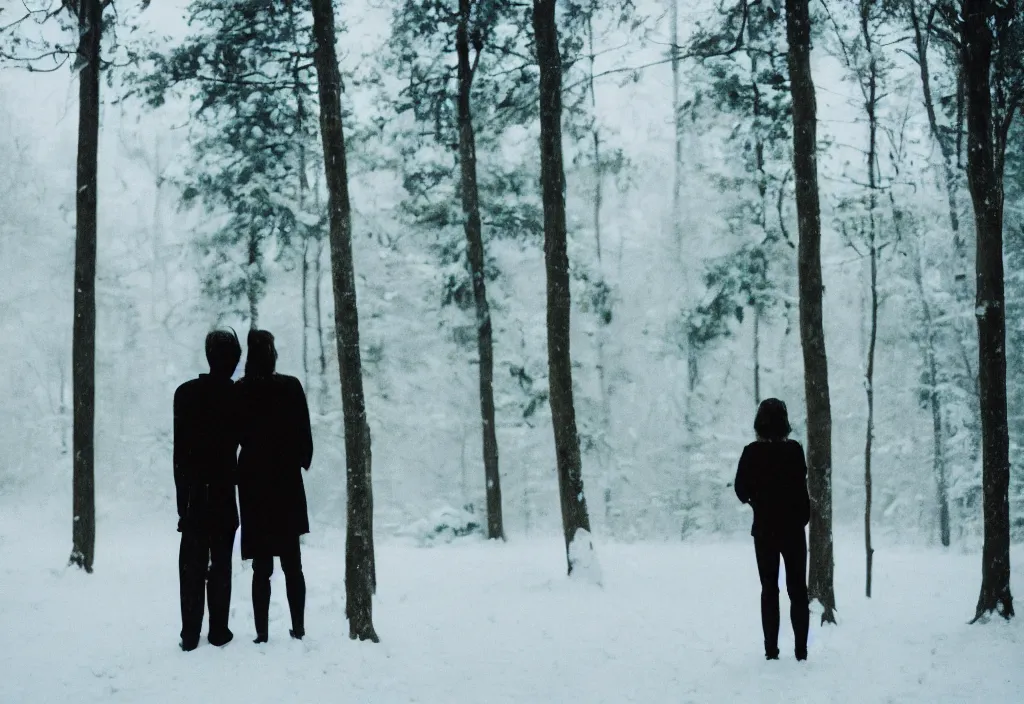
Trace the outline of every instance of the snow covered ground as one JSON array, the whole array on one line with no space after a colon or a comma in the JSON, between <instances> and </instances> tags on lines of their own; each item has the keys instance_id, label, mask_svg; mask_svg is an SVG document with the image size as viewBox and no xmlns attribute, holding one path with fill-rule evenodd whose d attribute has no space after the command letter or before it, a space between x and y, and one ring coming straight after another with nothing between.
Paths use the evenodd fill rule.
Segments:
<instances>
[{"instance_id":1,"label":"snow covered ground","mask_svg":"<svg viewBox=\"0 0 1024 704\"><path fill-rule=\"evenodd\" d=\"M342 533L316 526L303 551L308 585L307 639L300 643L289 639L282 575L275 570L269 644L254 646L249 595L250 569L236 558L231 626L237 639L221 650L205 644L187 655L178 649L177 536L170 521L101 515L95 574L64 568L70 543L69 511L32 506L15 509L6 501L0 511L0 703L203 702L634 702L1024 702L1024 613L1014 621L968 626L980 578L979 557L934 549L878 547L874 600L862 595L862 556L854 536L838 545L836 571L840 626L821 630L813 621L809 663L797 664L792 657L792 636L783 628L781 661L763 661L758 612L758 588L751 544L743 539L691 543L615 545L596 539L604 575L604 588L570 582L563 576L564 558L558 538L490 545L472 541L429 549L384 542L378 546L379 591L374 612L381 645L349 642L344 612ZM1015 548L1013 586L1024 591L1024 550Z\"/></svg>"}]
</instances>

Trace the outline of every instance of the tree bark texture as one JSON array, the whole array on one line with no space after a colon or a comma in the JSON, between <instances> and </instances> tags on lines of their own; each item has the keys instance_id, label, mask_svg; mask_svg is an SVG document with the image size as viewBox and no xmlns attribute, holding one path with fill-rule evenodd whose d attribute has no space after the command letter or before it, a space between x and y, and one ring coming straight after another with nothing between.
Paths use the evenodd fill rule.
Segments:
<instances>
[{"instance_id":1,"label":"tree bark texture","mask_svg":"<svg viewBox=\"0 0 1024 704\"><path fill-rule=\"evenodd\" d=\"M498 445L496 436L493 379L494 354L491 317L486 292L485 261L477 177L477 165L471 99L475 67L470 55L470 19L472 0L459 0L459 16L456 34L456 46L458 61L458 102L459 154L461 181L461 196L467 242L467 252L471 274L475 305L479 359L479 387L487 513L487 538L505 540L503 524ZM478 58L480 48L475 46Z\"/></svg>"},{"instance_id":2,"label":"tree bark texture","mask_svg":"<svg viewBox=\"0 0 1024 704\"><path fill-rule=\"evenodd\" d=\"M311 0L320 107L320 120L328 195L333 290L335 302L335 321L345 433L348 511L346 546L346 613L350 627L350 638L379 642L372 620L372 600L375 584L373 545L373 512L370 456L370 436L366 419L360 356L357 302L351 239L351 209L348 192L346 158L340 99L341 81L335 46L335 20L332 0Z\"/></svg>"},{"instance_id":3,"label":"tree bark texture","mask_svg":"<svg viewBox=\"0 0 1024 704\"><path fill-rule=\"evenodd\" d=\"M89 572L93 570L95 535L94 465L96 307L95 286L97 255L97 175L100 99L100 56L102 25L102 8L100 0L81 0L78 5L79 46L77 60L79 64L79 132L77 161L75 283L73 306L74 315L72 352L73 392L73 546L69 562Z\"/></svg>"},{"instance_id":4,"label":"tree bark texture","mask_svg":"<svg viewBox=\"0 0 1024 704\"><path fill-rule=\"evenodd\" d=\"M301 305L302 313L302 342L303 382L306 389L310 389L309 366L309 250L310 230L299 223L301 229L302 245L301 283L302 289ZM296 25L296 9L293 1L287 2L289 28L295 48L295 62L292 67L293 94L296 101L295 135L301 140L305 134L306 112L301 79L297 59L302 50ZM308 187L306 145L301 141L298 146L298 207L300 212L304 212Z\"/></svg>"},{"instance_id":5,"label":"tree bark texture","mask_svg":"<svg viewBox=\"0 0 1024 704\"><path fill-rule=\"evenodd\" d=\"M820 254L821 224L816 162L816 113L815 90L811 70L811 26L808 0L786 0L788 55L792 100L794 151L794 172L799 235L798 260L800 330L805 372L805 391L807 410L808 487L811 503L808 586L810 599L818 599L823 608L822 622L835 623L834 567L832 528L831 453L831 414L822 308L823 288Z\"/></svg>"},{"instance_id":6,"label":"tree bark texture","mask_svg":"<svg viewBox=\"0 0 1024 704\"><path fill-rule=\"evenodd\" d=\"M754 403L755 411L759 407L761 400L761 379L760 350L760 327L761 309L759 304L755 304L753 308L753 374L754 396Z\"/></svg>"},{"instance_id":7,"label":"tree bark texture","mask_svg":"<svg viewBox=\"0 0 1024 704\"><path fill-rule=\"evenodd\" d=\"M322 302L323 297L322 290L323 272L324 232L318 225L316 233L316 249L313 278L314 282L314 305L316 324L320 385L320 407L322 413L326 406L328 394L326 346L323 321ZM321 205L319 179L317 175L313 188L315 211L321 213Z\"/></svg>"},{"instance_id":8,"label":"tree bark texture","mask_svg":"<svg viewBox=\"0 0 1024 704\"><path fill-rule=\"evenodd\" d=\"M582 478L582 466L573 399L570 346L570 320L571 302L564 193L565 185L561 136L561 84L562 70L555 13L556 0L534 0L533 22L540 79L541 174L545 239L545 259L547 279L547 314L550 402L554 432L562 518L569 574L573 573L573 562L570 556L571 543L579 530L591 531Z\"/></svg>"},{"instance_id":9,"label":"tree bark texture","mask_svg":"<svg viewBox=\"0 0 1024 704\"><path fill-rule=\"evenodd\" d=\"M996 165L1001 162L1003 148L993 123L991 84L993 37L989 22L995 9L991 0L963 0L961 34L963 72L965 76L968 140L967 161L968 182L974 208L976 228L976 311L979 345L978 368L982 440L984 540L982 563L982 584L974 620L979 620L994 611L1008 619L1014 614L1010 589L1010 523L1008 495L1010 474L1006 379L1004 276L1002 239L1003 197L1002 172Z\"/></svg>"},{"instance_id":10,"label":"tree bark texture","mask_svg":"<svg viewBox=\"0 0 1024 704\"><path fill-rule=\"evenodd\" d=\"M250 330L258 329L258 310L260 291L257 270L261 258L260 243L258 234L254 229L249 232L248 247L248 260L246 289L250 321Z\"/></svg>"},{"instance_id":11,"label":"tree bark texture","mask_svg":"<svg viewBox=\"0 0 1024 704\"><path fill-rule=\"evenodd\" d=\"M301 302L302 318L302 336L303 382L305 390L310 388L309 367L309 343L308 339L309 331L309 249L308 236L304 235L302 246L301 284L302 292Z\"/></svg>"},{"instance_id":12,"label":"tree bark texture","mask_svg":"<svg viewBox=\"0 0 1024 704\"><path fill-rule=\"evenodd\" d=\"M677 261L681 263L683 254L681 215L681 198L683 135L682 112L680 93L680 53L678 39L678 8L680 0L670 0L671 4L670 20L671 26L670 31L672 80L674 143L674 159L672 209L672 224L673 238L676 248ZM690 391L694 391L691 384Z\"/></svg>"},{"instance_id":13,"label":"tree bark texture","mask_svg":"<svg viewBox=\"0 0 1024 704\"><path fill-rule=\"evenodd\" d=\"M871 525L872 501L873 497L872 458L874 428L875 392L874 385L879 306L878 285L878 265L879 253L876 215L877 207L878 172L877 147L878 122L877 118L879 69L875 55L870 20L875 0L860 0L861 32L869 58L865 102L865 106L869 124L867 161L868 167L868 225L870 280L870 306L869 337L865 383L867 407L864 471L865 501L864 524L866 568L865 587L866 598L870 598L872 594L873 556Z\"/></svg>"},{"instance_id":14,"label":"tree bark texture","mask_svg":"<svg viewBox=\"0 0 1024 704\"><path fill-rule=\"evenodd\" d=\"M872 501L873 497L872 459L874 424L874 389L875 355L877 339L879 302L877 277L878 261L878 254L873 233L870 247L870 292L871 296L869 340L866 377L867 414L864 469L865 503L864 524L866 567L866 584L865 589L866 597L870 598L872 586L873 549L871 530Z\"/></svg>"}]
</instances>

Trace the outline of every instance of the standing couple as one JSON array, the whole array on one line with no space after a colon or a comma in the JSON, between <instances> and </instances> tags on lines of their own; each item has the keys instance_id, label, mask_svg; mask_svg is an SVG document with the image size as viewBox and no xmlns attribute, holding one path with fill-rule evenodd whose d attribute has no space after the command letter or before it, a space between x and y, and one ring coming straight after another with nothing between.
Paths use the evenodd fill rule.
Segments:
<instances>
[{"instance_id":1,"label":"standing couple","mask_svg":"<svg viewBox=\"0 0 1024 704\"><path fill-rule=\"evenodd\" d=\"M179 567L182 626L180 648L189 652L199 645L204 613L204 593L209 606L208 642L222 647L234 637L228 627L231 586L231 564L235 532L241 524L241 559L253 559L252 599L257 643L267 642L269 607L274 556L278 557L285 576L294 639L304 637L305 583L301 565L300 535L310 532L301 470L310 468L313 451L309 414L304 391L297 378L275 373L277 354L272 333L253 329L248 336L248 352L243 377L235 384L232 379L242 352L235 332L215 331L207 335L205 347L211 371L181 385L174 394L174 439L173 458L180 542ZM240 499L236 506L235 485Z\"/></svg>"}]
</instances>

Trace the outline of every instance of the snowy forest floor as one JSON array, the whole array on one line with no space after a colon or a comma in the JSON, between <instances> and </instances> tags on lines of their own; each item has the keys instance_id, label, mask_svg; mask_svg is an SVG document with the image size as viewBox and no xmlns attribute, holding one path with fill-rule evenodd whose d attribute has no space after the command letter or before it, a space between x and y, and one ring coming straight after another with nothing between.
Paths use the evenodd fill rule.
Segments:
<instances>
[{"instance_id":1,"label":"snowy forest floor","mask_svg":"<svg viewBox=\"0 0 1024 704\"><path fill-rule=\"evenodd\" d=\"M874 599L863 597L862 553L852 534L837 543L838 627L819 628L813 615L809 662L794 662L783 588L782 660L768 663L762 655L757 576L749 538L629 545L597 543L604 573L603 589L565 579L564 557L559 539L515 540L502 546L471 541L426 550L383 540L378 546L379 587L374 614L381 645L349 642L344 614L344 534L315 526L302 554L308 586L306 640L290 640L282 573L275 568L269 644L253 645L248 563L241 563L236 545L231 623L236 640L220 650L204 642L191 654L178 650L177 534L165 522L100 516L95 571L91 576L66 567L71 526L54 511L3 502L0 523L0 703L217 701L218 702L638 702L1024 702L1024 613L1012 621L969 626L980 577L979 556L935 549L878 546ZM1024 550L1015 547L1013 586L1024 591Z\"/></svg>"}]
</instances>

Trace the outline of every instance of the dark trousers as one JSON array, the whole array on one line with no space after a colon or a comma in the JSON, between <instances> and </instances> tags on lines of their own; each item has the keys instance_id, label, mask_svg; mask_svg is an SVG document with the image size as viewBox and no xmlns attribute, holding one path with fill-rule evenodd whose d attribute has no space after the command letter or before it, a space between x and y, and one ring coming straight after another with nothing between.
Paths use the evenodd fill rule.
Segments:
<instances>
[{"instance_id":1,"label":"dark trousers","mask_svg":"<svg viewBox=\"0 0 1024 704\"><path fill-rule=\"evenodd\" d=\"M778 587L780 563L780 555L785 564L787 592L790 600L790 616L795 638L795 648L797 655L806 654L809 625L809 605L806 581L807 549L803 528L779 533L755 534L754 539L756 560L761 584L761 614L766 655L778 655L778 636L780 624L779 595Z\"/></svg>"},{"instance_id":2,"label":"dark trousers","mask_svg":"<svg viewBox=\"0 0 1024 704\"><path fill-rule=\"evenodd\" d=\"M231 560L235 529L211 533L186 529L182 534L179 553L179 574L182 626L181 637L184 644L195 644L199 641L204 615L204 593L209 605L209 635L215 640L228 632L229 610L231 590Z\"/></svg>"},{"instance_id":3,"label":"dark trousers","mask_svg":"<svg viewBox=\"0 0 1024 704\"><path fill-rule=\"evenodd\" d=\"M280 566L285 575L286 589L293 630L297 635L304 635L304 611L306 587L302 570L299 536L285 540L279 550ZM270 580L274 567L274 558L270 554L253 558L252 599L257 636L266 637L268 633L269 607L271 592Z\"/></svg>"}]
</instances>

